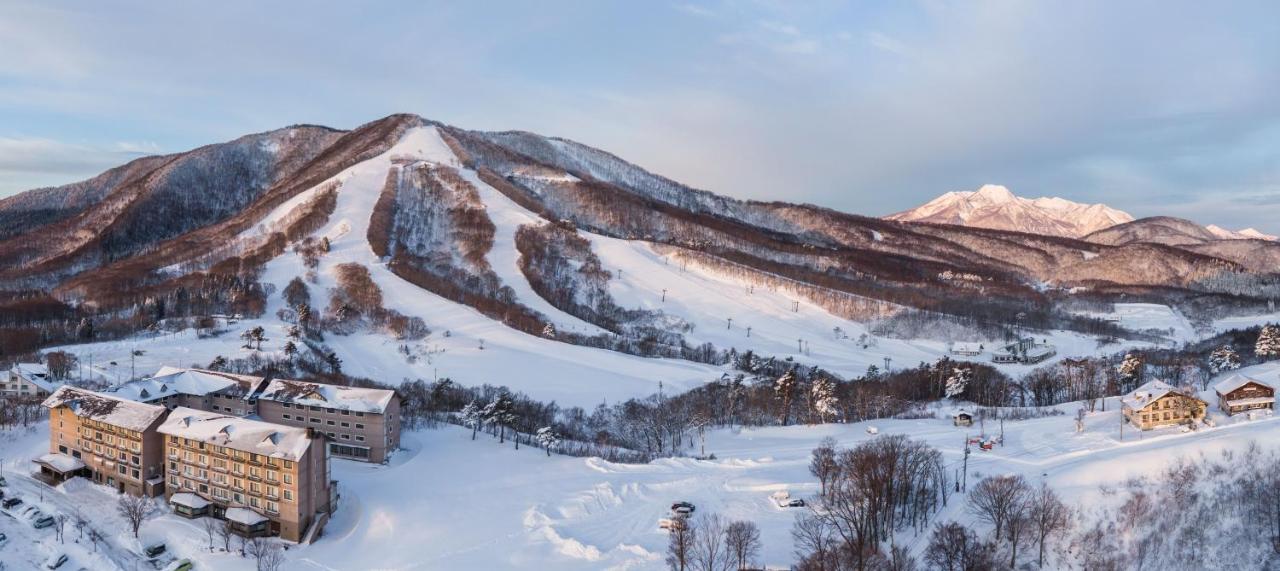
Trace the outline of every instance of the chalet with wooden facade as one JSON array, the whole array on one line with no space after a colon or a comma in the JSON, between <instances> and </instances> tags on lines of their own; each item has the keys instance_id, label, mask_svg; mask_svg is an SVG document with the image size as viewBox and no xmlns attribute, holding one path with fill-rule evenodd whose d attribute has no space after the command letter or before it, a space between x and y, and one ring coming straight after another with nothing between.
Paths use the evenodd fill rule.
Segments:
<instances>
[{"instance_id":1,"label":"chalet with wooden facade","mask_svg":"<svg viewBox=\"0 0 1280 571\"><path fill-rule=\"evenodd\" d=\"M1237 373L1235 373L1213 386L1217 395L1219 409L1230 415L1260 410L1273 411L1275 399L1275 390L1274 386L1258 379Z\"/></svg>"},{"instance_id":2,"label":"chalet with wooden facade","mask_svg":"<svg viewBox=\"0 0 1280 571\"><path fill-rule=\"evenodd\" d=\"M1162 381L1154 380L1144 384L1122 398L1122 414L1127 422L1142 430L1182 424L1189 424L1203 419L1206 413L1208 404L1194 395L1192 391L1178 389Z\"/></svg>"}]
</instances>

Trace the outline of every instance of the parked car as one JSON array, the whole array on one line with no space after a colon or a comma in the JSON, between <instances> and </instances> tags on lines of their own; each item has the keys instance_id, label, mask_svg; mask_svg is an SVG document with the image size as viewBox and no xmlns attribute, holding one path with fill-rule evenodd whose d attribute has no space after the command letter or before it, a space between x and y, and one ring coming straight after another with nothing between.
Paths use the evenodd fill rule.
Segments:
<instances>
[{"instance_id":1,"label":"parked car","mask_svg":"<svg viewBox=\"0 0 1280 571\"><path fill-rule=\"evenodd\" d=\"M56 569L65 564L68 560L68 556L64 553L55 553L46 560L45 567L48 569Z\"/></svg>"},{"instance_id":2,"label":"parked car","mask_svg":"<svg viewBox=\"0 0 1280 571\"><path fill-rule=\"evenodd\" d=\"M0 545L7 541L7 535L1 532L0 533Z\"/></svg>"},{"instance_id":3,"label":"parked car","mask_svg":"<svg viewBox=\"0 0 1280 571\"><path fill-rule=\"evenodd\" d=\"M53 526L55 523L55 519L51 516L45 515L37 519L33 522L33 526L37 529L41 529Z\"/></svg>"},{"instance_id":4,"label":"parked car","mask_svg":"<svg viewBox=\"0 0 1280 571\"><path fill-rule=\"evenodd\" d=\"M806 504L804 500L800 498L795 498L787 501L786 507L805 507Z\"/></svg>"},{"instance_id":5,"label":"parked car","mask_svg":"<svg viewBox=\"0 0 1280 571\"><path fill-rule=\"evenodd\" d=\"M181 560L175 565L167 571L190 571L194 566L192 562L188 559Z\"/></svg>"},{"instance_id":6,"label":"parked car","mask_svg":"<svg viewBox=\"0 0 1280 571\"><path fill-rule=\"evenodd\" d=\"M0 502L0 506L2 506L7 509L12 509L17 506L21 505L23 502L21 499L15 496L6 499L2 502Z\"/></svg>"},{"instance_id":7,"label":"parked car","mask_svg":"<svg viewBox=\"0 0 1280 571\"><path fill-rule=\"evenodd\" d=\"M0 487L7 486L7 481L4 476L0 476Z\"/></svg>"},{"instance_id":8,"label":"parked car","mask_svg":"<svg viewBox=\"0 0 1280 571\"><path fill-rule=\"evenodd\" d=\"M162 554L166 551L166 545L163 543L157 543L144 548L144 553L146 557L153 559Z\"/></svg>"},{"instance_id":9,"label":"parked car","mask_svg":"<svg viewBox=\"0 0 1280 571\"><path fill-rule=\"evenodd\" d=\"M675 514L684 515L691 515L696 509L692 503L685 501L680 501L675 503L671 507L671 512Z\"/></svg>"}]
</instances>

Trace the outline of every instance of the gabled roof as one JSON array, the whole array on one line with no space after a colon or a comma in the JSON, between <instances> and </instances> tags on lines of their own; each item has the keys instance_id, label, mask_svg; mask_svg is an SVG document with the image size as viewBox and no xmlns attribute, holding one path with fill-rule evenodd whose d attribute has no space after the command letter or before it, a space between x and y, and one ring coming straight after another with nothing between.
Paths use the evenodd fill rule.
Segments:
<instances>
[{"instance_id":1,"label":"gabled roof","mask_svg":"<svg viewBox=\"0 0 1280 571\"><path fill-rule=\"evenodd\" d=\"M194 369L183 369L165 366L151 378L128 382L111 391L124 398L141 402L148 402L165 398L177 394L200 396L218 392L249 392L255 382L261 382L262 378Z\"/></svg>"},{"instance_id":2,"label":"gabled roof","mask_svg":"<svg viewBox=\"0 0 1280 571\"><path fill-rule=\"evenodd\" d=\"M379 414L383 413L396 394L393 390L342 386L281 379L277 379L270 382L258 399L296 404Z\"/></svg>"},{"instance_id":3,"label":"gabled roof","mask_svg":"<svg viewBox=\"0 0 1280 571\"><path fill-rule=\"evenodd\" d=\"M1233 373L1214 385L1215 393L1222 395L1226 395L1250 383L1255 383L1270 388L1275 389L1273 385L1252 377L1238 373Z\"/></svg>"},{"instance_id":4,"label":"gabled roof","mask_svg":"<svg viewBox=\"0 0 1280 571\"><path fill-rule=\"evenodd\" d=\"M1142 385L1130 393L1122 397L1122 403L1132 409L1140 409L1161 398L1169 394L1179 392L1176 388L1160 380L1152 380Z\"/></svg>"},{"instance_id":5,"label":"gabled roof","mask_svg":"<svg viewBox=\"0 0 1280 571\"><path fill-rule=\"evenodd\" d=\"M184 407L173 409L167 420L157 429L163 434L200 441L241 451L254 453L275 458L295 461L300 460L310 447L312 439L306 428L292 427Z\"/></svg>"},{"instance_id":6,"label":"gabled roof","mask_svg":"<svg viewBox=\"0 0 1280 571\"><path fill-rule=\"evenodd\" d=\"M164 407L141 403L111 395L63 385L47 398L42 404L51 409L61 406L67 406L78 417L91 419L134 431L143 431L168 411Z\"/></svg>"},{"instance_id":7,"label":"gabled roof","mask_svg":"<svg viewBox=\"0 0 1280 571\"><path fill-rule=\"evenodd\" d=\"M57 389L63 383L55 382L49 374L46 364L38 363L18 363L11 370L24 380L33 384L45 391L51 393Z\"/></svg>"}]
</instances>

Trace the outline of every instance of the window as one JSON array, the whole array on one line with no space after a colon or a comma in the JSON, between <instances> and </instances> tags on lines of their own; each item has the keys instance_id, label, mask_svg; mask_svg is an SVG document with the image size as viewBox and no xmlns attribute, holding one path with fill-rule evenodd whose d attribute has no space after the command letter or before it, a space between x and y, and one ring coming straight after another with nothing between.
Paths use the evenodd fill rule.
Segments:
<instances>
[{"instance_id":1,"label":"window","mask_svg":"<svg viewBox=\"0 0 1280 571\"><path fill-rule=\"evenodd\" d=\"M283 493L283 496L286 501L292 501L293 499L293 494L291 490L286 489Z\"/></svg>"},{"instance_id":2,"label":"window","mask_svg":"<svg viewBox=\"0 0 1280 571\"><path fill-rule=\"evenodd\" d=\"M65 454L68 452L68 448L65 446L61 446L61 444L58 448L59 452Z\"/></svg>"},{"instance_id":3,"label":"window","mask_svg":"<svg viewBox=\"0 0 1280 571\"><path fill-rule=\"evenodd\" d=\"M169 480L170 485L174 487L178 487L179 485L179 480L176 476L172 476Z\"/></svg>"},{"instance_id":4,"label":"window","mask_svg":"<svg viewBox=\"0 0 1280 571\"><path fill-rule=\"evenodd\" d=\"M341 437L341 439L346 440L350 440L351 438L352 437L348 434L342 434Z\"/></svg>"},{"instance_id":5,"label":"window","mask_svg":"<svg viewBox=\"0 0 1280 571\"><path fill-rule=\"evenodd\" d=\"M282 418L286 420L290 420L291 418L290 414L284 414L283 413Z\"/></svg>"},{"instance_id":6,"label":"window","mask_svg":"<svg viewBox=\"0 0 1280 571\"><path fill-rule=\"evenodd\" d=\"M278 504L273 501L266 501L266 511L273 513L278 513L279 511Z\"/></svg>"},{"instance_id":7,"label":"window","mask_svg":"<svg viewBox=\"0 0 1280 571\"><path fill-rule=\"evenodd\" d=\"M356 440L360 442L364 442L366 437L358 435L355 438Z\"/></svg>"},{"instance_id":8,"label":"window","mask_svg":"<svg viewBox=\"0 0 1280 571\"><path fill-rule=\"evenodd\" d=\"M348 416L352 413L348 410L342 410L341 413L343 415Z\"/></svg>"},{"instance_id":9,"label":"window","mask_svg":"<svg viewBox=\"0 0 1280 571\"><path fill-rule=\"evenodd\" d=\"M321 419L313 417L309 418L309 421L314 424L319 424L321 423Z\"/></svg>"},{"instance_id":10,"label":"window","mask_svg":"<svg viewBox=\"0 0 1280 571\"><path fill-rule=\"evenodd\" d=\"M321 410L321 407L317 406L310 406L310 410L313 411L317 412Z\"/></svg>"},{"instance_id":11,"label":"window","mask_svg":"<svg viewBox=\"0 0 1280 571\"><path fill-rule=\"evenodd\" d=\"M362 417L365 416L365 413L363 412L357 412L354 414L358 417Z\"/></svg>"},{"instance_id":12,"label":"window","mask_svg":"<svg viewBox=\"0 0 1280 571\"><path fill-rule=\"evenodd\" d=\"M348 422L341 422L341 426L345 428L349 428L350 427L350 423Z\"/></svg>"},{"instance_id":13,"label":"window","mask_svg":"<svg viewBox=\"0 0 1280 571\"><path fill-rule=\"evenodd\" d=\"M365 425L360 423L356 423L355 426L356 429L364 429L365 427Z\"/></svg>"},{"instance_id":14,"label":"window","mask_svg":"<svg viewBox=\"0 0 1280 571\"><path fill-rule=\"evenodd\" d=\"M286 484L292 484L293 482L293 478L291 474L285 474L283 480Z\"/></svg>"},{"instance_id":15,"label":"window","mask_svg":"<svg viewBox=\"0 0 1280 571\"><path fill-rule=\"evenodd\" d=\"M128 473L128 469L126 465L122 464L118 465L118 472L123 475L127 475Z\"/></svg>"},{"instance_id":16,"label":"window","mask_svg":"<svg viewBox=\"0 0 1280 571\"><path fill-rule=\"evenodd\" d=\"M333 420L328 420L327 419L326 424L330 426L334 426L335 425L335 421Z\"/></svg>"}]
</instances>

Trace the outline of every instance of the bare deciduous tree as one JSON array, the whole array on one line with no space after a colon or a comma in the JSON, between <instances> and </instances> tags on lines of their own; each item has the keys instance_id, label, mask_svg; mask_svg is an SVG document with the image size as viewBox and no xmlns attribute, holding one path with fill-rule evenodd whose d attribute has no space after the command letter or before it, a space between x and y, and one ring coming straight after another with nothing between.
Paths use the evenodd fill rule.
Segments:
<instances>
[{"instance_id":1,"label":"bare deciduous tree","mask_svg":"<svg viewBox=\"0 0 1280 571\"><path fill-rule=\"evenodd\" d=\"M726 545L730 556L738 570L746 569L748 565L755 559L761 547L759 528L751 521L733 521L725 528L725 535Z\"/></svg>"},{"instance_id":2,"label":"bare deciduous tree","mask_svg":"<svg viewBox=\"0 0 1280 571\"><path fill-rule=\"evenodd\" d=\"M970 495L970 508L978 518L993 525L996 538L1000 538L1011 515L1029 493L1030 489L1024 477L1020 475L1014 476L999 476L985 478L975 486L974 490Z\"/></svg>"},{"instance_id":3,"label":"bare deciduous tree","mask_svg":"<svg viewBox=\"0 0 1280 571\"><path fill-rule=\"evenodd\" d=\"M202 519L203 527L206 532L209 544L210 551L213 552L215 548L214 539L217 534L218 528L221 527L221 522L213 517L206 517Z\"/></svg>"},{"instance_id":4,"label":"bare deciduous tree","mask_svg":"<svg viewBox=\"0 0 1280 571\"><path fill-rule=\"evenodd\" d=\"M686 571L689 567L698 531L694 520L688 518L679 520L680 524L672 526L670 531L666 562L673 571Z\"/></svg>"},{"instance_id":5,"label":"bare deciduous tree","mask_svg":"<svg viewBox=\"0 0 1280 571\"><path fill-rule=\"evenodd\" d=\"M149 499L141 497L125 494L121 494L117 502L117 512L126 519L131 527L133 533L136 539L141 525L151 510L151 503Z\"/></svg>"},{"instance_id":6,"label":"bare deciduous tree","mask_svg":"<svg viewBox=\"0 0 1280 571\"><path fill-rule=\"evenodd\" d=\"M838 466L836 459L836 440L831 437L824 437L813 451L809 469L811 474L819 480L821 487L821 495L826 496L829 482L836 477Z\"/></svg>"},{"instance_id":7,"label":"bare deciduous tree","mask_svg":"<svg viewBox=\"0 0 1280 571\"><path fill-rule=\"evenodd\" d=\"M731 571L734 562L729 555L725 539L726 524L723 518L717 514L701 515L697 526L698 532L694 538L692 551L690 555L691 567L696 571Z\"/></svg>"},{"instance_id":8,"label":"bare deciduous tree","mask_svg":"<svg viewBox=\"0 0 1280 571\"><path fill-rule=\"evenodd\" d=\"M1047 540L1055 534L1065 531L1071 524L1071 510L1047 484L1042 483L1039 489L1034 492L1030 500L1029 515L1032 521L1038 547L1038 566L1043 567Z\"/></svg>"},{"instance_id":9,"label":"bare deciduous tree","mask_svg":"<svg viewBox=\"0 0 1280 571\"><path fill-rule=\"evenodd\" d=\"M964 526L954 522L936 524L925 552L925 561L934 569L942 571L975 571L991 569L997 565L994 559L994 548L992 544L981 541L975 533Z\"/></svg>"},{"instance_id":10,"label":"bare deciduous tree","mask_svg":"<svg viewBox=\"0 0 1280 571\"><path fill-rule=\"evenodd\" d=\"M832 528L827 525L824 520L809 514L804 514L797 517L791 532L797 558L802 562L799 567L814 571L827 571L838 545L838 541Z\"/></svg>"}]
</instances>

